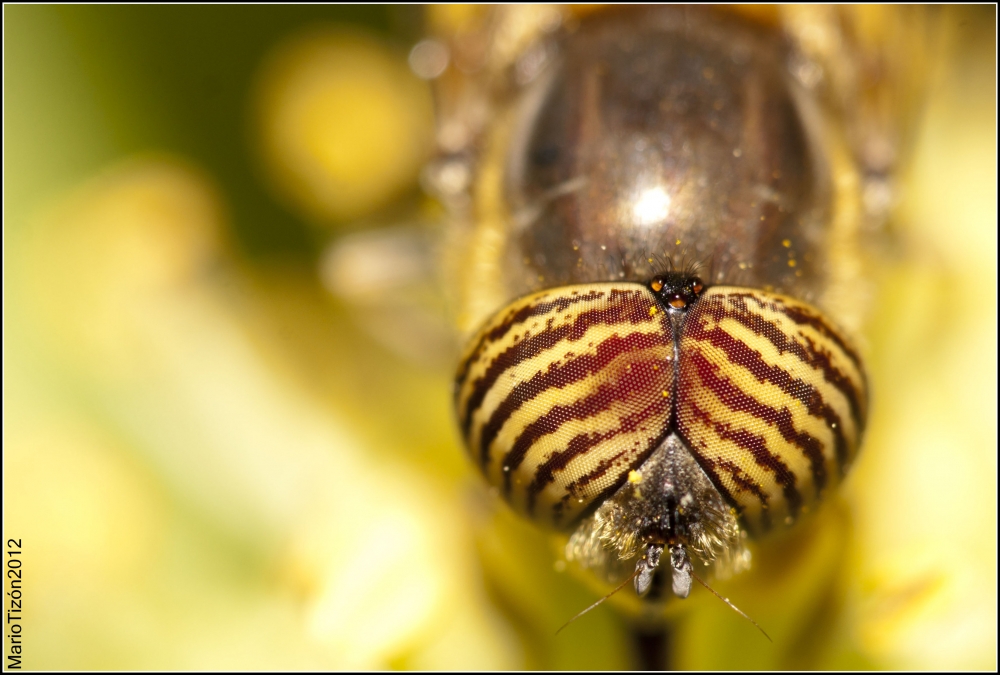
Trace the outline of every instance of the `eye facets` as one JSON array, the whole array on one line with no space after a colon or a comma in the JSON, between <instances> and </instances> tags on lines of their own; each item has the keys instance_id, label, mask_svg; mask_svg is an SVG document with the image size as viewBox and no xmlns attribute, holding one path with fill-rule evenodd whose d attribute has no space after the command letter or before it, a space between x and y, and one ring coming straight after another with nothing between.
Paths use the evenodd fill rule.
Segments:
<instances>
[{"instance_id":1,"label":"eye facets","mask_svg":"<svg viewBox=\"0 0 1000 675\"><path fill-rule=\"evenodd\" d=\"M560 529L579 528L569 549L571 558L586 560L612 549L622 560L644 553L647 563L655 557L649 546L670 549L675 594L686 595L691 580L689 555L703 565L718 560L738 561L743 555L740 526L756 534L793 521L841 479L856 454L866 416L867 384L857 355L838 331L815 308L783 296L739 287L709 287L680 309L672 308L669 297L702 285L698 279L665 278L658 294L654 284L598 284L559 288L526 297L497 314L473 341L456 378L456 404L467 447L483 472L512 506L531 518ZM650 569L640 568L636 589L648 588ZM662 312L648 313L650 303L666 304Z\"/></svg>"}]
</instances>

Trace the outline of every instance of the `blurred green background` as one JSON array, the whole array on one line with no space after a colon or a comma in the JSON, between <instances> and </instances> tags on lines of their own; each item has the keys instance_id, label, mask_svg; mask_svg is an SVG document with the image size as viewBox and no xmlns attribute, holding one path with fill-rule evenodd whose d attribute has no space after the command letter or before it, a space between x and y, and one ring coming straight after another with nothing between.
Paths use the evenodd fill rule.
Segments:
<instances>
[{"instance_id":1,"label":"blurred green background","mask_svg":"<svg viewBox=\"0 0 1000 675\"><path fill-rule=\"evenodd\" d=\"M284 37L309 25L337 22L387 35L394 22L396 40L406 40L407 10L391 10L379 5L314 7L300 5L285 8L261 6L155 7L19 6L7 8L5 41L7 111L7 214L16 219L7 226L24 222L24 215L42 199L68 187L122 156L157 149L184 156L201 165L227 193L233 230L243 253L262 256L308 252L316 243L301 221L262 192L249 146L249 92L264 55Z\"/></svg>"},{"instance_id":2,"label":"blurred green background","mask_svg":"<svg viewBox=\"0 0 1000 675\"><path fill-rule=\"evenodd\" d=\"M4 6L4 537L24 542L24 667L34 669L628 668L635 664L628 617L605 605L556 637L555 628L596 598L596 591L561 571L550 539L496 507L466 464L452 427L447 360L411 358L372 333L373 317L403 308L359 308L325 291L319 270L325 245L403 212L435 213L415 187L433 135L429 91L405 69L407 49L422 35L418 7L36 6ZM946 45L893 225L897 240L880 255L878 311L867 334L875 403L866 447L842 500L822 516L815 534L759 552L753 572L717 586L772 633L774 646L707 593L687 600L672 645L676 665L689 668L995 668L996 655L996 207L995 8L979 6L943 15Z\"/></svg>"}]
</instances>

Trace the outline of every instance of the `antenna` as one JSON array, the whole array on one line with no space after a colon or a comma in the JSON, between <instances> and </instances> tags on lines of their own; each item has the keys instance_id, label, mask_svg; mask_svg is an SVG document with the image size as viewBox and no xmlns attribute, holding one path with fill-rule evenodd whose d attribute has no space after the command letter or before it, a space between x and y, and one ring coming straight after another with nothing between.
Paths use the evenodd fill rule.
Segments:
<instances>
[{"instance_id":1,"label":"antenna","mask_svg":"<svg viewBox=\"0 0 1000 675\"><path fill-rule=\"evenodd\" d=\"M638 566L635 571L613 590L609 593L581 611L564 624L556 631L556 635L572 623L601 604L624 587L636 577L643 568Z\"/></svg>"},{"instance_id":2,"label":"antenna","mask_svg":"<svg viewBox=\"0 0 1000 675\"><path fill-rule=\"evenodd\" d=\"M726 604L732 609L755 626L773 645L773 641L760 625L732 603L729 599L722 596L712 588L696 574L692 570L691 573L695 580L696 580L703 586Z\"/></svg>"}]
</instances>

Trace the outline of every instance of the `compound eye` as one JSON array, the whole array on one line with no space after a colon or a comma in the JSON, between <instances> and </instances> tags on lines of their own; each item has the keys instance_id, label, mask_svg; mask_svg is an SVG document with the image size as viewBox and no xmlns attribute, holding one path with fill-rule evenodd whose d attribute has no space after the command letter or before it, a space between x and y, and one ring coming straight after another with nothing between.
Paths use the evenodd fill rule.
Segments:
<instances>
[{"instance_id":1,"label":"compound eye","mask_svg":"<svg viewBox=\"0 0 1000 675\"><path fill-rule=\"evenodd\" d=\"M679 336L680 367L676 387L677 430L700 465L707 468L715 485L740 512L742 524L753 534L792 522L841 480L856 455L866 421L868 393L862 361L846 337L819 310L793 298L754 289L714 286L690 307Z\"/></svg>"},{"instance_id":2,"label":"compound eye","mask_svg":"<svg viewBox=\"0 0 1000 675\"><path fill-rule=\"evenodd\" d=\"M597 508L627 480L630 472L638 468L660 444L669 427L674 377L674 343L671 322L659 296L640 284L604 283L555 288L521 298L495 315L472 341L456 376L456 407L466 447L486 477L515 509L538 521L560 529L571 527L587 512Z\"/></svg>"}]
</instances>

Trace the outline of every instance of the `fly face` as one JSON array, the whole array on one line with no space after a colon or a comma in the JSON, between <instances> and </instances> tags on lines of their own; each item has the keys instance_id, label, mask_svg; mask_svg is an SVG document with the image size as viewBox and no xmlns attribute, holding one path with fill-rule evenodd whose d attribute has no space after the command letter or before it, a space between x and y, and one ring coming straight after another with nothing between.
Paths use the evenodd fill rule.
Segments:
<instances>
[{"instance_id":1,"label":"fly face","mask_svg":"<svg viewBox=\"0 0 1000 675\"><path fill-rule=\"evenodd\" d=\"M673 594L686 598L698 566L737 571L750 563L744 540L794 523L836 489L857 455L867 417L868 393L862 360L851 336L864 311L858 233L880 217L865 201L865 189L886 176L865 160L867 126L830 102L846 85L824 51L800 37L816 26L794 12L768 20L707 8L645 7L601 10L579 17L552 9L496 10L474 31L452 42L455 69L439 80L441 159L428 170L428 183L451 206L455 228L451 262L460 320L470 336L455 379L455 405L466 448L485 477L516 510L544 525L571 533L565 555L614 579L632 573L638 594L649 592L659 569L669 569Z\"/></svg>"}]
</instances>

